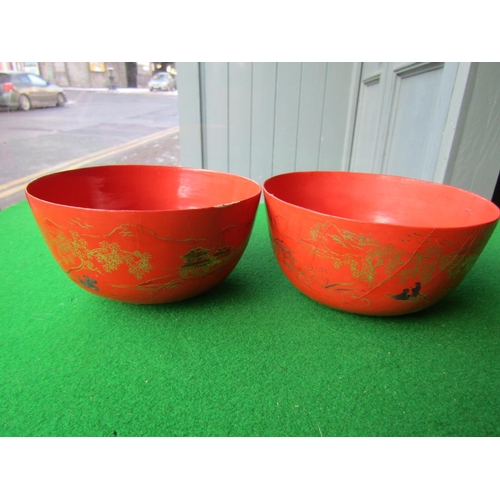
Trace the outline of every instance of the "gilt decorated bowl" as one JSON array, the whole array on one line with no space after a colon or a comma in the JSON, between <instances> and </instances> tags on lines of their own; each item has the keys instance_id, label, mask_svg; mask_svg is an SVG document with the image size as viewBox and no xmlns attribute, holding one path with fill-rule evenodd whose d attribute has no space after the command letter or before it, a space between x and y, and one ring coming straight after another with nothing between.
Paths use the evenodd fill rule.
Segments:
<instances>
[{"instance_id":1,"label":"gilt decorated bowl","mask_svg":"<svg viewBox=\"0 0 500 500\"><path fill-rule=\"evenodd\" d=\"M233 174L181 167L145 165L112 165L77 169L55 173L38 178L27 186L26 195L36 222L51 253L63 271L74 283L90 293L110 299L132 303L164 303L184 300L208 291L226 278L238 263L248 243L261 193L261 187L253 181Z\"/></svg>"},{"instance_id":2,"label":"gilt decorated bowl","mask_svg":"<svg viewBox=\"0 0 500 500\"><path fill-rule=\"evenodd\" d=\"M271 241L275 257L283 273L296 288L312 299L332 308L358 314L388 316L412 313L433 305L459 285L477 260L494 230L500 215L500 209L487 199L467 191L447 185L390 175L333 171L288 172L272 177L263 184Z\"/></svg>"}]
</instances>

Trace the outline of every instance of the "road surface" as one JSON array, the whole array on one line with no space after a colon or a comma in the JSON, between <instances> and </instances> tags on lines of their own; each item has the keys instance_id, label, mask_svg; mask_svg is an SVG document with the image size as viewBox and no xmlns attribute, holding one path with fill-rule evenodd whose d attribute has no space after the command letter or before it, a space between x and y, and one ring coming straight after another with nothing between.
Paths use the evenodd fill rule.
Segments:
<instances>
[{"instance_id":1,"label":"road surface","mask_svg":"<svg viewBox=\"0 0 500 500\"><path fill-rule=\"evenodd\" d=\"M25 199L24 188L28 182L41 175L61 170L96 165L136 163L147 164L180 165L180 157L177 97L175 93L154 92L108 92L72 91L67 90L68 104L61 108L34 109L28 112L18 111L0 112L0 210Z\"/></svg>"}]
</instances>

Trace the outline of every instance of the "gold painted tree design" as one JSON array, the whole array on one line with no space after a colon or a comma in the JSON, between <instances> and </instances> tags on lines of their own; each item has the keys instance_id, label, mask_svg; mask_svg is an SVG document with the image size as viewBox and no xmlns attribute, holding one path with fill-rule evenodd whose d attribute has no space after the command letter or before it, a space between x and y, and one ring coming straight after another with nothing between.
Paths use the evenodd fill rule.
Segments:
<instances>
[{"instance_id":1,"label":"gold painted tree design","mask_svg":"<svg viewBox=\"0 0 500 500\"><path fill-rule=\"evenodd\" d=\"M334 225L326 223L315 225L311 230L311 239L299 241L302 245L306 247L310 253L329 260L335 269L339 269L343 266L349 267L352 277L364 283L373 283L378 267L383 266L388 274L391 274L403 264L404 251L392 244L382 245L374 238L364 235L356 234L346 230L340 230ZM360 260L359 254L362 249L365 255L364 259ZM341 252L335 251L338 246L343 247Z\"/></svg>"},{"instance_id":2,"label":"gold painted tree design","mask_svg":"<svg viewBox=\"0 0 500 500\"><path fill-rule=\"evenodd\" d=\"M70 231L70 239L63 232L59 232L53 241L58 251L62 263L75 266L67 270L68 273L80 269L86 269L100 273L104 272L111 273L122 265L128 266L128 271L139 280L153 268L150 262L151 255L147 252L142 253L137 250L133 251L123 250L117 242L110 243L106 241L102 241L98 243L98 247L90 249L87 242L75 231Z\"/></svg>"},{"instance_id":3,"label":"gold painted tree design","mask_svg":"<svg viewBox=\"0 0 500 500\"><path fill-rule=\"evenodd\" d=\"M451 281L456 281L462 279L466 275L477 259L480 252L484 246L482 233L473 233L465 244L458 248L457 244L444 240L438 240L433 237L434 230L425 236L414 233L408 238L417 238L418 247L420 251L409 253L393 244L382 245L372 237L340 229L331 223L318 224L311 229L311 239L299 241L306 247L310 253L329 260L335 269L339 269L343 266L348 266L353 278L361 283L371 284L376 276L377 268L383 265L385 276L392 277L397 271L401 284L413 279L425 284L430 283L438 272L445 272ZM360 249L365 257L360 258ZM338 251L341 246L343 251Z\"/></svg>"}]
</instances>

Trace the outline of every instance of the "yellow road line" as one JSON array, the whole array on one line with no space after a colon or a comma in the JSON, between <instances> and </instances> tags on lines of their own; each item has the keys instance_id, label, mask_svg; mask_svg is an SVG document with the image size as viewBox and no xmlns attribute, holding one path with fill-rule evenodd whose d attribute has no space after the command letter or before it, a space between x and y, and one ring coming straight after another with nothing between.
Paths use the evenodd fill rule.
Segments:
<instances>
[{"instance_id":1,"label":"yellow road line","mask_svg":"<svg viewBox=\"0 0 500 500\"><path fill-rule=\"evenodd\" d=\"M158 132L145 137L133 140L118 146L115 146L89 154L85 156L74 159L64 162L52 167L47 168L21 178L11 181L0 186L0 191L1 191L9 187L42 175L64 169L65 167L69 167L75 164L81 164L94 161L94 157L108 156L131 148L170 134L178 131L178 127L174 127L174 129L170 129L167 131Z\"/></svg>"},{"instance_id":2,"label":"yellow road line","mask_svg":"<svg viewBox=\"0 0 500 500\"><path fill-rule=\"evenodd\" d=\"M28 182L43 175L63 170L70 170L83 167L97 161L129 150L148 143L155 140L175 134L179 131L179 127L175 126L165 131L158 132L145 137L133 140L118 146L111 147L94 153L61 163L52 167L47 168L1 185L0 186L0 199L4 198L23 190Z\"/></svg>"}]
</instances>

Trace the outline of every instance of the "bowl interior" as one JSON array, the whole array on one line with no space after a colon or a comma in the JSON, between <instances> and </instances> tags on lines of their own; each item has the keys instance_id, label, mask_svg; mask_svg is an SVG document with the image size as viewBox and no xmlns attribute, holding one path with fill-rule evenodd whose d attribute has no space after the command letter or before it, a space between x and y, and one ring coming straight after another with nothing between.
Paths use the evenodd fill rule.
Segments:
<instances>
[{"instance_id":1,"label":"bowl interior","mask_svg":"<svg viewBox=\"0 0 500 500\"><path fill-rule=\"evenodd\" d=\"M495 221L500 216L500 210L491 202L473 193L445 185L401 177L384 175L347 172L316 172L295 172L276 176L264 182L264 190L284 202L324 214L358 221L384 223L416 227L463 227Z\"/></svg>"},{"instance_id":2,"label":"bowl interior","mask_svg":"<svg viewBox=\"0 0 500 500\"><path fill-rule=\"evenodd\" d=\"M65 171L39 178L28 185L27 192L32 196L51 203L91 209L114 210L178 210L211 207L238 202L260 194L260 185L248 179L228 173L189 168L145 165L112 165Z\"/></svg>"}]
</instances>

